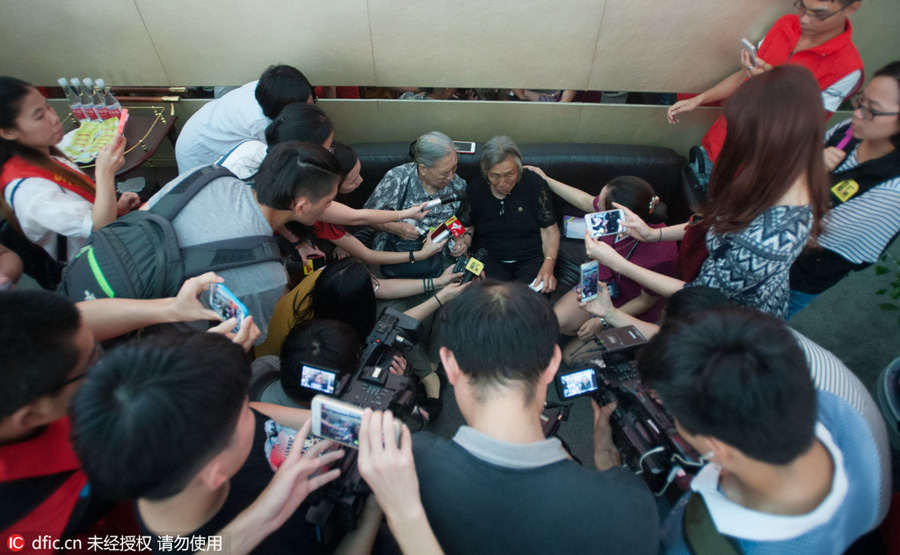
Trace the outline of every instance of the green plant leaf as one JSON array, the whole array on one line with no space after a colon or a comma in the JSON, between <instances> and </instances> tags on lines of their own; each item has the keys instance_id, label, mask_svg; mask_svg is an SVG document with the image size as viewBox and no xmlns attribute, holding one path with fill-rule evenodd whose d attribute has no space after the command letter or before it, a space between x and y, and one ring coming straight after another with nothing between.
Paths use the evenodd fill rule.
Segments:
<instances>
[{"instance_id":1,"label":"green plant leaf","mask_svg":"<svg viewBox=\"0 0 900 555\"><path fill-rule=\"evenodd\" d=\"M875 266L875 274L878 275L883 275L889 273L889 269L883 266Z\"/></svg>"},{"instance_id":2,"label":"green plant leaf","mask_svg":"<svg viewBox=\"0 0 900 555\"><path fill-rule=\"evenodd\" d=\"M875 292L876 295L884 295L887 291L887 289L881 289Z\"/></svg>"},{"instance_id":3,"label":"green plant leaf","mask_svg":"<svg viewBox=\"0 0 900 555\"><path fill-rule=\"evenodd\" d=\"M889 311L900 310L900 307L893 303L882 303L878 306L883 310Z\"/></svg>"}]
</instances>

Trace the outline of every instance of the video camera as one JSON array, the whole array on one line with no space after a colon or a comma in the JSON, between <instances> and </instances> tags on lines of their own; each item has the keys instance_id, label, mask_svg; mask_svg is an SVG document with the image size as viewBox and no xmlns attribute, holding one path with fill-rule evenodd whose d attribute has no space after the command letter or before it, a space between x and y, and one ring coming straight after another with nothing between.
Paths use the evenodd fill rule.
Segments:
<instances>
[{"instance_id":1,"label":"video camera","mask_svg":"<svg viewBox=\"0 0 900 555\"><path fill-rule=\"evenodd\" d=\"M394 416L401 419L412 415L416 407L416 385L409 365L403 375L394 374L390 370L394 357L413 348L418 342L421 322L392 308L385 308L366 340L358 371L351 376L345 376L330 390L323 389L311 381L307 386L301 378L301 386L331 395L345 402L359 407L382 411L391 410ZM364 501L370 490L361 477L357 468L357 450L349 449L341 462L341 476L309 497L311 506L307 513L307 521L320 526L324 525L335 511L335 524L342 530L354 529ZM312 371L323 372L321 368Z\"/></svg>"},{"instance_id":2,"label":"video camera","mask_svg":"<svg viewBox=\"0 0 900 555\"><path fill-rule=\"evenodd\" d=\"M700 455L680 436L670 415L654 398L649 389L641 383L634 361L637 352L648 341L634 326L622 327L599 332L594 339L599 347L600 357L582 362L578 370L557 376L556 382L560 398L566 400L583 395L591 395L601 406L615 401L617 406L610 419L614 442L627 466L641 475L655 493L660 496L673 481L683 490L687 491L691 475L703 465Z\"/></svg>"}]
</instances>

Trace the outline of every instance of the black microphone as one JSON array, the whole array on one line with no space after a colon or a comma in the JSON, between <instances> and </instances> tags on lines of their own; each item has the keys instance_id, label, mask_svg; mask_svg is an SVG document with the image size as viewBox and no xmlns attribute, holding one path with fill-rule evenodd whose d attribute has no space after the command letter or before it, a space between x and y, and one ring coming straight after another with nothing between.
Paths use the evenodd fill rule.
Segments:
<instances>
[{"instance_id":1,"label":"black microphone","mask_svg":"<svg viewBox=\"0 0 900 555\"><path fill-rule=\"evenodd\" d=\"M487 250L481 247L469 260L466 265L464 275L461 281L462 284L468 283L477 276L481 275L483 270L483 262L486 258L488 254Z\"/></svg>"},{"instance_id":2,"label":"black microphone","mask_svg":"<svg viewBox=\"0 0 900 555\"><path fill-rule=\"evenodd\" d=\"M444 204L462 200L464 196L462 192L456 192L452 193L441 195L427 202L422 211L431 209L442 204Z\"/></svg>"}]
</instances>

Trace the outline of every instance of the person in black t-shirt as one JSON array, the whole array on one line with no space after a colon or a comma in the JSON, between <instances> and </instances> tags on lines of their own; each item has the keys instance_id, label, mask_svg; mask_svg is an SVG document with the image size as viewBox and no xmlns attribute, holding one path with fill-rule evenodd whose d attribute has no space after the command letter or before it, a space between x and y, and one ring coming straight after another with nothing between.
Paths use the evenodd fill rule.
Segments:
<instances>
[{"instance_id":1,"label":"person in black t-shirt","mask_svg":"<svg viewBox=\"0 0 900 555\"><path fill-rule=\"evenodd\" d=\"M508 136L498 136L487 141L482 149L481 168L482 176L471 181L467 188L469 207L471 211L470 219L461 223L475 230L468 253L475 253L482 248L487 251L484 271L488 278L504 281L512 280L536 284L543 282L542 293L550 293L557 287L554 272L560 241L560 235L553 209L549 187L544 179L534 172L523 170L522 157L518 147Z\"/></svg>"}]
</instances>

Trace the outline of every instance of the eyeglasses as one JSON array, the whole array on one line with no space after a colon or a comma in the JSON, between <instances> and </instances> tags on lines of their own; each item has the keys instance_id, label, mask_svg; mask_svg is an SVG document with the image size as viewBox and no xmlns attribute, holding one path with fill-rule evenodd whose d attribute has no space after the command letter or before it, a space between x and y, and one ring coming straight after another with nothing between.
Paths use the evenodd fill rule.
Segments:
<instances>
[{"instance_id":1,"label":"eyeglasses","mask_svg":"<svg viewBox=\"0 0 900 555\"><path fill-rule=\"evenodd\" d=\"M842 11L849 6L844 6L837 10L829 13L822 10L809 10L805 5L802 0L796 0L793 5L801 17L807 14L819 21L824 21Z\"/></svg>"},{"instance_id":2,"label":"eyeglasses","mask_svg":"<svg viewBox=\"0 0 900 555\"><path fill-rule=\"evenodd\" d=\"M59 393L69 385L77 382L83 379L87 376L90 369L101 357L103 350L99 342L95 341L93 350L89 359L85 366L85 370L69 378L62 382L53 389L52 393Z\"/></svg>"},{"instance_id":3,"label":"eyeglasses","mask_svg":"<svg viewBox=\"0 0 900 555\"><path fill-rule=\"evenodd\" d=\"M56 387L54 391L60 391L69 385L77 382L86 377L88 373L86 370L66 380Z\"/></svg>"},{"instance_id":4,"label":"eyeglasses","mask_svg":"<svg viewBox=\"0 0 900 555\"><path fill-rule=\"evenodd\" d=\"M852 99L852 103L854 110L859 110L863 119L869 121L873 120L875 116L896 116L900 115L900 112L882 112L869 108L862 104L861 99L861 95L857 94Z\"/></svg>"}]
</instances>

